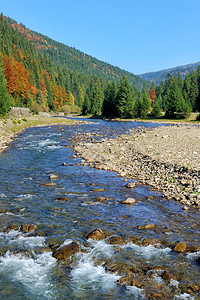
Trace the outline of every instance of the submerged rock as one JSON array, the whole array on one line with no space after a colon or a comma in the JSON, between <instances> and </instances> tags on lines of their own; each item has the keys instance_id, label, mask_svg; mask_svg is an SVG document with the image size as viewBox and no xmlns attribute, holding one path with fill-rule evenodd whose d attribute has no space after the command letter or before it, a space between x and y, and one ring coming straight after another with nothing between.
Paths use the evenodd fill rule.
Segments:
<instances>
[{"instance_id":1,"label":"submerged rock","mask_svg":"<svg viewBox=\"0 0 200 300\"><path fill-rule=\"evenodd\" d=\"M86 237L86 239L90 239L101 240L106 238L106 234L100 229L98 229L98 228L94 230L89 233Z\"/></svg>"},{"instance_id":2,"label":"submerged rock","mask_svg":"<svg viewBox=\"0 0 200 300\"><path fill-rule=\"evenodd\" d=\"M103 188L100 188L92 190L92 192L101 192L106 190Z\"/></svg>"},{"instance_id":3,"label":"submerged rock","mask_svg":"<svg viewBox=\"0 0 200 300\"><path fill-rule=\"evenodd\" d=\"M109 243L112 245L121 245L125 244L125 242L122 237L118 236L113 236L109 238Z\"/></svg>"},{"instance_id":4,"label":"submerged rock","mask_svg":"<svg viewBox=\"0 0 200 300\"><path fill-rule=\"evenodd\" d=\"M143 230L145 230L148 229L146 230L150 229L154 229L155 227L155 225L153 224L147 224L145 225L139 226L136 228Z\"/></svg>"},{"instance_id":5,"label":"submerged rock","mask_svg":"<svg viewBox=\"0 0 200 300\"><path fill-rule=\"evenodd\" d=\"M53 182L47 182L49 183L45 183L41 184L42 186L49 187L57 186L57 184Z\"/></svg>"},{"instance_id":6,"label":"submerged rock","mask_svg":"<svg viewBox=\"0 0 200 300\"><path fill-rule=\"evenodd\" d=\"M66 197L62 196L63 197L58 197L57 200L62 201L66 201L70 200Z\"/></svg>"},{"instance_id":7,"label":"submerged rock","mask_svg":"<svg viewBox=\"0 0 200 300\"><path fill-rule=\"evenodd\" d=\"M164 271L163 275L162 273L162 278L165 280L172 280L170 279L175 280L177 281L177 277L169 271Z\"/></svg>"},{"instance_id":8,"label":"submerged rock","mask_svg":"<svg viewBox=\"0 0 200 300\"><path fill-rule=\"evenodd\" d=\"M73 242L53 252L52 256L57 259L59 260L60 259L66 259L75 254L78 252L79 252L79 246L77 242Z\"/></svg>"},{"instance_id":9,"label":"submerged rock","mask_svg":"<svg viewBox=\"0 0 200 300\"><path fill-rule=\"evenodd\" d=\"M23 233L26 233L35 231L35 230L37 226L33 224L25 224L21 225L21 228L20 228Z\"/></svg>"}]
</instances>

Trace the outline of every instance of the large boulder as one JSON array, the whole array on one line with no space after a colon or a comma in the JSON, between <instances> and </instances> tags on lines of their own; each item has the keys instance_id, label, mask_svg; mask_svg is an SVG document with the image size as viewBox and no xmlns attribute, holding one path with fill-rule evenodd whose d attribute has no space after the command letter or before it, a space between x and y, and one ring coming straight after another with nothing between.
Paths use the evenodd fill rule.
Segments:
<instances>
[{"instance_id":1,"label":"large boulder","mask_svg":"<svg viewBox=\"0 0 200 300\"><path fill-rule=\"evenodd\" d=\"M71 242L71 243L65 246L64 246L53 252L52 256L57 259L59 260L62 259L66 259L75 254L78 252L79 252L79 246L77 242Z\"/></svg>"},{"instance_id":2,"label":"large boulder","mask_svg":"<svg viewBox=\"0 0 200 300\"><path fill-rule=\"evenodd\" d=\"M106 238L106 234L100 229L98 229L98 228L94 230L89 233L86 237L86 239L89 239L102 240Z\"/></svg>"}]
</instances>

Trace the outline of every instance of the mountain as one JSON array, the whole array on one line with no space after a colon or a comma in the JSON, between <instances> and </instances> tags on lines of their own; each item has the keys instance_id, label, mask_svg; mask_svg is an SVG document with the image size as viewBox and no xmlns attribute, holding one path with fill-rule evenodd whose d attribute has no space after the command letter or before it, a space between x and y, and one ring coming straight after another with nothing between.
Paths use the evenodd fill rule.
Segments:
<instances>
[{"instance_id":1,"label":"mountain","mask_svg":"<svg viewBox=\"0 0 200 300\"><path fill-rule=\"evenodd\" d=\"M24 38L29 40L35 47L39 51L40 51L53 61L56 64L63 65L67 67L71 72L76 70L87 75L102 77L106 79L119 81L123 76L126 76L132 86L134 86L140 90L145 82L146 81L138 76L105 62L99 60L76 49L63 44L56 41L44 35L28 29L23 25L18 23L10 18L6 17L7 22L23 36ZM150 84L146 83L149 88Z\"/></svg>"},{"instance_id":2,"label":"mountain","mask_svg":"<svg viewBox=\"0 0 200 300\"><path fill-rule=\"evenodd\" d=\"M143 74L139 74L138 76L143 79L147 81L155 82L156 84L160 84L161 81L164 81L169 73L173 76L177 75L180 71L181 76L184 78L185 78L185 76L193 71L197 71L195 70L200 66L200 62L196 62L198 63L194 63L176 67L155 72L152 72Z\"/></svg>"}]
</instances>

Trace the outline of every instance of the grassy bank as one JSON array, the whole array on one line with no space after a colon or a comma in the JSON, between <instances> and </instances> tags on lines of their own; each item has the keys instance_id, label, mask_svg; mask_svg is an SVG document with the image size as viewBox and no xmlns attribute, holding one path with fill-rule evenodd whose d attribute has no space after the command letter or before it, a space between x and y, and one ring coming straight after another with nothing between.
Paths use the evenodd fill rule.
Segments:
<instances>
[{"instance_id":1,"label":"grassy bank","mask_svg":"<svg viewBox=\"0 0 200 300\"><path fill-rule=\"evenodd\" d=\"M30 116L22 117L24 116L20 117L16 117L0 118L0 152L1 152L6 149L8 145L12 140L14 136L29 127L47 126L54 125L71 125L77 123L77 122L73 120L69 120L61 117L39 116Z\"/></svg>"}]
</instances>

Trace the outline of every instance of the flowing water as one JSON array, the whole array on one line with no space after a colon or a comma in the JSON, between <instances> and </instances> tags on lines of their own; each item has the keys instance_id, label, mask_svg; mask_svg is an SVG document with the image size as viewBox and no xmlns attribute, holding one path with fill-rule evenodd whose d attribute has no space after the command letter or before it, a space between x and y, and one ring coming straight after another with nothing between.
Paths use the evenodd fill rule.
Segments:
<instances>
[{"instance_id":1,"label":"flowing water","mask_svg":"<svg viewBox=\"0 0 200 300\"><path fill-rule=\"evenodd\" d=\"M147 299L147 292L152 288L163 291L166 299L200 299L198 289L200 285L199 266L196 261L200 255L198 251L188 254L181 254L172 250L172 246L179 241L185 241L195 246L200 246L199 231L199 211L192 209L184 212L181 205L175 202L164 199L161 194L151 190L151 187L138 185L133 189L126 189L124 180L115 173L80 165L81 158L72 158L73 152L69 146L71 138L80 133L89 132L97 133L104 138L141 126L150 127L159 125L148 123L126 122L124 123L97 121L92 124L30 128L16 137L10 148L0 155L0 299ZM66 245L72 241L78 241L81 251L69 260L60 262L51 256L55 245ZM125 269L134 266L133 275L142 282L141 286L124 286L117 283L127 273ZM100 228L108 235L107 239L99 241L85 239L86 235L95 228ZM109 237L114 235L124 237L130 241L125 245L113 245L109 243ZM16 227L26 223L37 225L36 233L25 233ZM49 176L53 173L60 176L55 181L57 186L48 187L41 184L50 181ZM122 205L118 201L133 196L138 202L132 206ZM176 274L177 278L166 281L161 276L163 270L167 270ZM137 226L154 223L156 228L148 230L140 230ZM112 268L120 264L124 266L124 271L118 272ZM148 243L146 239L158 239L155 245ZM94 201L100 196L108 198L103 202ZM58 197L68 197L68 201L59 201ZM11 231L5 229L12 225L16 225ZM94 190L99 188L105 188L101 193ZM64 161L68 166L63 166Z\"/></svg>"}]
</instances>

